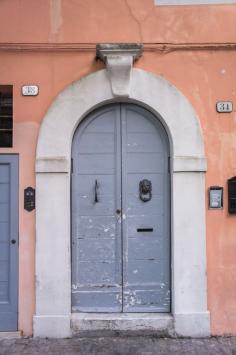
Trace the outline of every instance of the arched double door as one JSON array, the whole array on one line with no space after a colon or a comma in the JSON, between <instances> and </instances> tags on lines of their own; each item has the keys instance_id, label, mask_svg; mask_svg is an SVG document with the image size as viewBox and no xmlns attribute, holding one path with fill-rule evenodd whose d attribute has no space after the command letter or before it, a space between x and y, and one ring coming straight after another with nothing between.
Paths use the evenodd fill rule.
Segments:
<instances>
[{"instance_id":1,"label":"arched double door","mask_svg":"<svg viewBox=\"0 0 236 355\"><path fill-rule=\"evenodd\" d=\"M72 156L73 162L71 196L72 216L72 312L170 312L170 184L169 161L169 142L165 129L155 116L147 110L136 105L120 103L107 105L93 112L80 124L75 133L72 148Z\"/></svg>"}]
</instances>

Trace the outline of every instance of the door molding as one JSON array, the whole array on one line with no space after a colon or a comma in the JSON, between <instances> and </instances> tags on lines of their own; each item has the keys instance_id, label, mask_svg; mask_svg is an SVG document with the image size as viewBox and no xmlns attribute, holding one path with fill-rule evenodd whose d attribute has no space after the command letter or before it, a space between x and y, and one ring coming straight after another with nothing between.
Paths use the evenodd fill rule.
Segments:
<instances>
[{"instance_id":1,"label":"door molding","mask_svg":"<svg viewBox=\"0 0 236 355\"><path fill-rule=\"evenodd\" d=\"M34 336L66 337L71 335L71 267L70 244L71 240L70 229L70 168L72 139L78 125L88 113L98 107L110 102L132 102L144 107L153 112L166 128L170 140L172 163L172 237L172 309L175 333L184 336L208 336L210 332L210 322L207 307L206 265L205 216L205 179L206 163L203 139L199 120L190 104L183 94L170 83L162 78L140 69L132 69L132 81L129 98L115 98L112 93L110 82L106 70L101 70L89 75L70 85L58 95L46 114L40 127L36 156L36 281L36 313L34 317Z\"/></svg>"}]
</instances>

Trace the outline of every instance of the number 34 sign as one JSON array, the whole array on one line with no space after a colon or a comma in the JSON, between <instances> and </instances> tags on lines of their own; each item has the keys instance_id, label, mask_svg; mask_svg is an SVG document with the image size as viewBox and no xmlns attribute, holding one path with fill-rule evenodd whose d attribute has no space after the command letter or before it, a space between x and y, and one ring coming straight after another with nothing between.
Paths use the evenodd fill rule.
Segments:
<instances>
[{"instance_id":1,"label":"number 34 sign","mask_svg":"<svg viewBox=\"0 0 236 355\"><path fill-rule=\"evenodd\" d=\"M229 113L233 111L233 103L230 101L218 101L216 105L216 109L218 113Z\"/></svg>"}]
</instances>

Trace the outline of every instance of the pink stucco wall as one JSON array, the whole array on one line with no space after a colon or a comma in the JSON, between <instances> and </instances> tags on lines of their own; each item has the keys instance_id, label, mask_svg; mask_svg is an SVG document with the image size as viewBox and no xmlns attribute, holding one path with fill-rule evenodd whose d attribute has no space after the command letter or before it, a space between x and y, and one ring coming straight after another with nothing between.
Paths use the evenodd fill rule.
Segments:
<instances>
[{"instance_id":1,"label":"pink stucco wall","mask_svg":"<svg viewBox=\"0 0 236 355\"><path fill-rule=\"evenodd\" d=\"M236 112L225 114L216 114L215 103L219 100L231 100L236 105L235 71L236 67L236 45L229 49L225 44L235 42L236 5L154 7L154 0L73 0L40 0L36 2L31 0L0 1L0 84L14 84L14 147L7 149L0 148L0 153L15 152L20 154L20 235L19 256L19 329L28 335L32 333L32 317L35 305L34 277L35 227L35 214L23 210L23 189L30 185L35 186L34 164L37 139L40 124L49 106L60 91L72 82L104 66L95 60L94 48L84 51L46 50L32 50L32 44L39 44L43 48L45 44L54 44L71 43L92 45L99 42L141 42L146 44L165 43L184 44L185 48L174 51L155 51L145 50L143 57L134 65L162 76L174 84L191 102L200 119L204 136L208 168L206 176L206 190L211 185L221 185L225 187L228 178L236 175ZM227 194L225 193L224 209L219 211L206 210L207 224L208 306L211 313L211 328L213 334L236 334L236 257L236 217L227 215ZM41 91L37 97L21 97L21 86L29 83L38 85ZM16 43L27 44L31 50L17 50ZM198 44L201 49L195 50L191 49L192 44ZM208 44L215 44L215 49L203 48ZM217 50L217 43L224 44Z\"/></svg>"}]
</instances>

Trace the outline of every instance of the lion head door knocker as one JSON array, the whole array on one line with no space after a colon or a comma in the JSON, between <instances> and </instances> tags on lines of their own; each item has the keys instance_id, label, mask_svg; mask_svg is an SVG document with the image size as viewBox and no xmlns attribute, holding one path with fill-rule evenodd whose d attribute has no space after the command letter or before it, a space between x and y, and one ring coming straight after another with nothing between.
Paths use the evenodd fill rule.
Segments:
<instances>
[{"instance_id":1,"label":"lion head door knocker","mask_svg":"<svg viewBox=\"0 0 236 355\"><path fill-rule=\"evenodd\" d=\"M140 199L144 202L147 202L151 200L152 196L152 184L150 180L144 179L140 181L139 186L139 195Z\"/></svg>"}]
</instances>

